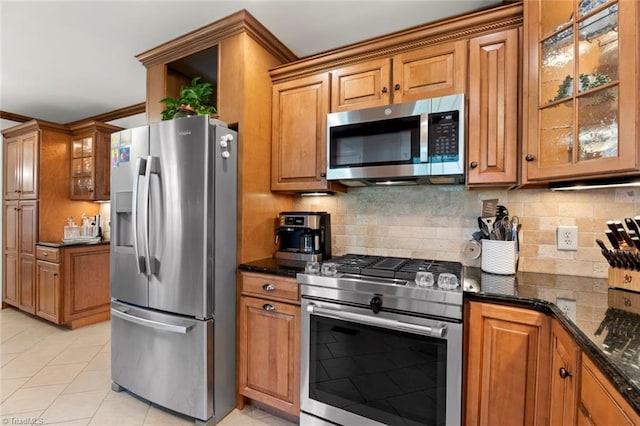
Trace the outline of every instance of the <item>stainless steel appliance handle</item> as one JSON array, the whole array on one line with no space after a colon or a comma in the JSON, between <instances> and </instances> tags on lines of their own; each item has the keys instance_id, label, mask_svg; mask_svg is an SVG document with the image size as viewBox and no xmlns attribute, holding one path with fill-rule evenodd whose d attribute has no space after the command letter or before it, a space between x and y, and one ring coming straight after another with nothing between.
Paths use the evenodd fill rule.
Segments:
<instances>
[{"instance_id":1,"label":"stainless steel appliance handle","mask_svg":"<svg viewBox=\"0 0 640 426\"><path fill-rule=\"evenodd\" d=\"M152 199L151 200L152 195L150 190L151 182L151 174L159 175L158 157L148 156L146 163L147 164L145 172L146 182L143 192L146 208L144 221L145 231L145 261L147 273L149 276L158 273L157 269L158 263L151 253L149 237L150 231L149 229L150 225L150 207ZM164 214L164 212L159 212L160 214Z\"/></svg>"},{"instance_id":2,"label":"stainless steel appliance handle","mask_svg":"<svg viewBox=\"0 0 640 426\"><path fill-rule=\"evenodd\" d=\"M143 230L142 234L143 240L143 251L145 266L145 272L147 276L152 275L149 251L149 203L150 201L149 196L150 178L152 162L152 157L148 155L146 161L144 185L142 189L144 207L143 226Z\"/></svg>"},{"instance_id":3,"label":"stainless steel appliance handle","mask_svg":"<svg viewBox=\"0 0 640 426\"><path fill-rule=\"evenodd\" d=\"M126 313L116 309L112 308L111 310L111 314L126 321L132 322L146 327L150 327L159 330L177 333L182 334L187 334L192 327L193 326L180 326L156 321L143 318Z\"/></svg>"},{"instance_id":4,"label":"stainless steel appliance handle","mask_svg":"<svg viewBox=\"0 0 640 426\"><path fill-rule=\"evenodd\" d=\"M438 328L421 326L400 321L390 319L355 313L320 307L313 304L308 304L307 311L311 314L315 314L343 320L349 320L368 325L383 327L389 329L398 330L433 337L444 338L447 332L447 325L445 324Z\"/></svg>"},{"instance_id":5,"label":"stainless steel appliance handle","mask_svg":"<svg viewBox=\"0 0 640 426\"><path fill-rule=\"evenodd\" d=\"M141 262L138 244L138 203L139 181L139 177L145 175L146 165L146 160L142 158L137 157L134 170L135 174L132 191L132 223L133 243L133 247L136 264L137 273L146 273L141 266Z\"/></svg>"}]
</instances>

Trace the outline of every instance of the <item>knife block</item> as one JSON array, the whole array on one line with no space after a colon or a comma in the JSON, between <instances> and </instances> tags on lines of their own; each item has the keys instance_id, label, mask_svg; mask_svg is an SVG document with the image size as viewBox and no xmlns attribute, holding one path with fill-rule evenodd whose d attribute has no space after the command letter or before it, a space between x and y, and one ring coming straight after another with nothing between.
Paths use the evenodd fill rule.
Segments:
<instances>
[{"instance_id":1,"label":"knife block","mask_svg":"<svg viewBox=\"0 0 640 426\"><path fill-rule=\"evenodd\" d=\"M640 292L640 271L618 268L611 268L610 266L608 273L608 286L613 287L620 288Z\"/></svg>"}]
</instances>

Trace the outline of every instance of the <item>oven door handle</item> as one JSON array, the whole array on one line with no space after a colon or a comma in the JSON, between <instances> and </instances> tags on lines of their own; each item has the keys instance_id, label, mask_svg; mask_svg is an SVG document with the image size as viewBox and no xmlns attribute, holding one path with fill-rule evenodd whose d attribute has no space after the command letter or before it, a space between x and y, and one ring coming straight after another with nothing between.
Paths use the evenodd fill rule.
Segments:
<instances>
[{"instance_id":1,"label":"oven door handle","mask_svg":"<svg viewBox=\"0 0 640 426\"><path fill-rule=\"evenodd\" d=\"M428 327L390 319L377 317L327 308L316 306L318 305L310 304L306 307L308 313L337 319L354 321L362 324L381 327L394 330L404 331L416 334L433 337L444 338L447 333L447 325L443 324L439 327Z\"/></svg>"}]
</instances>

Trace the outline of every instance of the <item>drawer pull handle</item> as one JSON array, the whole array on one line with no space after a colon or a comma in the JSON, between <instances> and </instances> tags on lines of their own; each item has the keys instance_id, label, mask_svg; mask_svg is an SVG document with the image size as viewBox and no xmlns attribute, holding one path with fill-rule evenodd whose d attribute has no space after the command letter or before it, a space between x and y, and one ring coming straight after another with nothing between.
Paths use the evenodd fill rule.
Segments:
<instances>
[{"instance_id":1,"label":"drawer pull handle","mask_svg":"<svg viewBox=\"0 0 640 426\"><path fill-rule=\"evenodd\" d=\"M276 309L273 305L269 304L265 304L261 307L263 307L263 310L268 311L275 311Z\"/></svg>"},{"instance_id":2,"label":"drawer pull handle","mask_svg":"<svg viewBox=\"0 0 640 426\"><path fill-rule=\"evenodd\" d=\"M268 292L275 291L276 289L276 288L273 284L267 283L262 286L263 290Z\"/></svg>"},{"instance_id":3,"label":"drawer pull handle","mask_svg":"<svg viewBox=\"0 0 640 426\"><path fill-rule=\"evenodd\" d=\"M48 253L47 252L43 252L43 256L46 257L48 257Z\"/></svg>"},{"instance_id":4,"label":"drawer pull handle","mask_svg":"<svg viewBox=\"0 0 640 426\"><path fill-rule=\"evenodd\" d=\"M570 372L564 368L562 366L559 370L559 374L562 379L564 379L572 376Z\"/></svg>"}]
</instances>

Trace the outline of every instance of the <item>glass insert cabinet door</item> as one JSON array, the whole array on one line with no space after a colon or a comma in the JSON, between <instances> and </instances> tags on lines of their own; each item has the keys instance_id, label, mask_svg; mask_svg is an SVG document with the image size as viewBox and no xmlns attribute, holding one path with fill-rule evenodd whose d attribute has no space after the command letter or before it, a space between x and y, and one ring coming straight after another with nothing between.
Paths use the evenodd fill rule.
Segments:
<instances>
[{"instance_id":1,"label":"glass insert cabinet door","mask_svg":"<svg viewBox=\"0 0 640 426\"><path fill-rule=\"evenodd\" d=\"M525 74L529 90L528 111L524 118L526 136L525 155L527 178L531 180L599 176L605 176L637 169L637 149L638 85L635 73L638 57L638 46L635 34L638 17L638 2L625 0L533 0L525 2L525 25L531 26L527 44L530 56Z\"/></svg>"},{"instance_id":2,"label":"glass insert cabinet door","mask_svg":"<svg viewBox=\"0 0 640 426\"><path fill-rule=\"evenodd\" d=\"M73 139L71 143L71 197L78 199L92 199L94 190L94 148L93 137L88 137Z\"/></svg>"}]
</instances>

